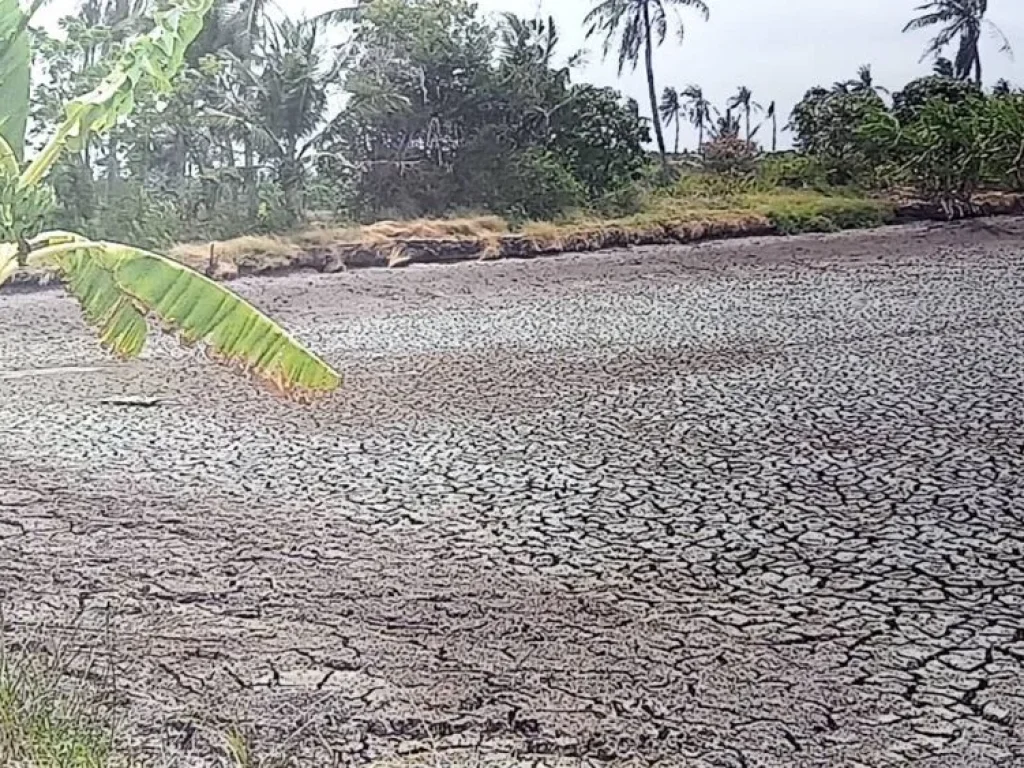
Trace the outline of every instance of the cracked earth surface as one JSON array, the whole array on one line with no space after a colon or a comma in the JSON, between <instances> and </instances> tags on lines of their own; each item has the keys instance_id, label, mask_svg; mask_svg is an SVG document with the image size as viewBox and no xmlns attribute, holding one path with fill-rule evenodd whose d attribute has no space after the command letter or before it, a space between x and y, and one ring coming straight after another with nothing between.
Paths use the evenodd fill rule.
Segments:
<instances>
[{"instance_id":1,"label":"cracked earth surface","mask_svg":"<svg viewBox=\"0 0 1024 768\"><path fill-rule=\"evenodd\" d=\"M853 234L654 248L540 260L243 281L234 284L348 373L345 391L313 409L278 401L162 338L141 362L114 365L97 350L72 301L55 292L0 296L0 585L10 633L95 649L115 667L119 699L140 741L200 766L206 745L194 721L235 722L313 765L371 761L401 753L467 747L620 762L696 766L1022 766L1024 750L1024 220L1005 219ZM139 397L160 400L153 408L116 404Z\"/></svg>"}]
</instances>

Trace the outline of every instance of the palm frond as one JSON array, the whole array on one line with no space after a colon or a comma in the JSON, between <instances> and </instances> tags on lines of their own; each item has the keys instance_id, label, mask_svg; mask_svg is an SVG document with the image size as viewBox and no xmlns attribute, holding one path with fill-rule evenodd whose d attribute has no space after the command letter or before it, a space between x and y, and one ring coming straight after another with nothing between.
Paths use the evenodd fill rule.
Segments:
<instances>
[{"instance_id":1,"label":"palm frond","mask_svg":"<svg viewBox=\"0 0 1024 768\"><path fill-rule=\"evenodd\" d=\"M989 20L985 20L985 24L989 31L990 35L998 41L1000 45L999 49L1001 53L1006 53L1012 60L1013 56L1013 51L1012 46L1008 38L996 24Z\"/></svg>"},{"instance_id":2,"label":"palm frond","mask_svg":"<svg viewBox=\"0 0 1024 768\"><path fill-rule=\"evenodd\" d=\"M685 7L696 9L701 14L705 21L709 20L710 14L709 6L702 0L667 0L670 4Z\"/></svg>"},{"instance_id":3,"label":"palm frond","mask_svg":"<svg viewBox=\"0 0 1024 768\"><path fill-rule=\"evenodd\" d=\"M203 343L212 356L270 383L281 393L303 395L330 391L340 386L340 375L257 309L221 285L179 263L162 256L122 244L90 241L69 233L48 233L32 241L41 247L30 254L30 261L53 268L82 306L86 319L99 330L100 342L118 356L133 357L141 353L148 331L148 316L154 317L187 344Z\"/></svg>"},{"instance_id":4,"label":"palm frond","mask_svg":"<svg viewBox=\"0 0 1024 768\"><path fill-rule=\"evenodd\" d=\"M359 21L364 9L361 4L357 5L333 9L310 17L306 22L319 25L331 25Z\"/></svg>"}]
</instances>

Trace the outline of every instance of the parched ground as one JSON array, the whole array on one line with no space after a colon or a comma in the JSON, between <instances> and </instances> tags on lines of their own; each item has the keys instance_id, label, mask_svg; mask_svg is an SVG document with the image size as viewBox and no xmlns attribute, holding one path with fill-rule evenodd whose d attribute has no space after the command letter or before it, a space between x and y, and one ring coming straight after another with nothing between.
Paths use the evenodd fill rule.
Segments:
<instances>
[{"instance_id":1,"label":"parched ground","mask_svg":"<svg viewBox=\"0 0 1024 768\"><path fill-rule=\"evenodd\" d=\"M1024 766L1024 220L1002 219L841 235L654 248L540 260L288 277L235 284L349 374L345 392L313 409L279 401L164 340L144 362L111 365L82 328L76 306L56 291L0 297L0 583L9 635L77 650L70 666L115 690L138 744L201 766L212 739L203 724L240 723L269 754L290 754L309 767L368 762L400 753L425 756L523 754L662 766L962 766ZM152 408L120 403L155 398Z\"/></svg>"}]
</instances>

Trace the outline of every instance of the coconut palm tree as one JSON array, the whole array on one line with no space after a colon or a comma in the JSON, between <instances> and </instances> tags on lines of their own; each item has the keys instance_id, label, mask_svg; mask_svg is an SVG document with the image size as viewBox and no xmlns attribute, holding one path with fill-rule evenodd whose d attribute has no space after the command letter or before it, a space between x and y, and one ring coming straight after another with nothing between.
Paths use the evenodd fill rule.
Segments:
<instances>
[{"instance_id":1,"label":"coconut palm tree","mask_svg":"<svg viewBox=\"0 0 1024 768\"><path fill-rule=\"evenodd\" d=\"M729 101L727 105L729 110L738 109L744 114L745 126L745 137L747 142L751 142L752 134L750 120L752 112L756 113L763 109L759 103L752 101L752 93L750 89L745 86L740 86L737 92Z\"/></svg>"},{"instance_id":2,"label":"coconut palm tree","mask_svg":"<svg viewBox=\"0 0 1024 768\"><path fill-rule=\"evenodd\" d=\"M739 139L741 127L739 117L733 114L732 109L728 106L723 114L715 108L716 118L710 127L709 132L712 140L733 139Z\"/></svg>"},{"instance_id":3,"label":"coconut palm tree","mask_svg":"<svg viewBox=\"0 0 1024 768\"><path fill-rule=\"evenodd\" d=\"M771 152L777 152L777 127L776 102L773 100L769 105L766 111L766 117L771 120L772 129Z\"/></svg>"},{"instance_id":4,"label":"coconut palm tree","mask_svg":"<svg viewBox=\"0 0 1024 768\"><path fill-rule=\"evenodd\" d=\"M620 75L628 63L634 70L643 54L652 119L660 155L665 163L666 151L664 137L658 111L658 101L653 60L653 48L665 41L669 28L668 11L680 7L690 7L695 9L707 20L710 11L704 0L597 0L597 4L585 17L586 34L588 38L600 33L604 37L603 54L606 58L613 48L617 46L618 70ZM682 23L677 19L676 29L681 39L683 32Z\"/></svg>"},{"instance_id":5,"label":"coconut palm tree","mask_svg":"<svg viewBox=\"0 0 1024 768\"><path fill-rule=\"evenodd\" d=\"M697 85L690 85L683 91L682 96L687 105L687 115L690 122L698 131L698 152L703 147L705 128L711 121L711 103L704 95L701 87Z\"/></svg>"},{"instance_id":6,"label":"coconut palm tree","mask_svg":"<svg viewBox=\"0 0 1024 768\"><path fill-rule=\"evenodd\" d=\"M665 125L674 125L675 131L673 154L678 155L679 149L679 137L681 118L683 109L679 93L674 87L666 87L663 92L661 101L659 107L659 111L661 119Z\"/></svg>"},{"instance_id":7,"label":"coconut palm tree","mask_svg":"<svg viewBox=\"0 0 1024 768\"><path fill-rule=\"evenodd\" d=\"M833 87L834 92L861 94L866 93L885 94L889 91L881 85L875 85L872 70L870 64L865 64L858 67L857 77L849 80L836 82Z\"/></svg>"},{"instance_id":8,"label":"coconut palm tree","mask_svg":"<svg viewBox=\"0 0 1024 768\"><path fill-rule=\"evenodd\" d=\"M339 53L324 44L325 32L333 18L326 15L301 21L267 21L256 59L260 66L250 67L235 59L235 69L244 88L223 90L226 102L221 108L208 110L208 115L218 128L240 131L270 163L284 192L289 213L296 218L303 213L303 190L310 160L337 116L328 117L330 90L339 83L344 60Z\"/></svg>"},{"instance_id":9,"label":"coconut palm tree","mask_svg":"<svg viewBox=\"0 0 1024 768\"><path fill-rule=\"evenodd\" d=\"M940 56L935 59L933 66L933 74L939 77L951 78L955 78L956 73L952 61L945 57Z\"/></svg>"},{"instance_id":10,"label":"coconut palm tree","mask_svg":"<svg viewBox=\"0 0 1024 768\"><path fill-rule=\"evenodd\" d=\"M953 61L955 77L964 80L973 79L980 85L982 81L982 67L980 53L980 42L983 31L987 30L1000 41L1000 51L1012 54L1012 48L1007 38L997 26L985 17L988 9L988 0L931 0L916 8L922 14L906 24L903 31L907 32L936 27L940 30L929 43L922 58L938 57L954 40L958 40L956 56Z\"/></svg>"}]
</instances>

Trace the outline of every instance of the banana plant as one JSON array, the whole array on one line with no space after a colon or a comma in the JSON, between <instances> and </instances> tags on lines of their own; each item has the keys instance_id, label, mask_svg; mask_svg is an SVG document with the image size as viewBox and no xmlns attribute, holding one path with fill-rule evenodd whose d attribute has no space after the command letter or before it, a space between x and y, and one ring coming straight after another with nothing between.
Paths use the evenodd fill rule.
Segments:
<instances>
[{"instance_id":1,"label":"banana plant","mask_svg":"<svg viewBox=\"0 0 1024 768\"><path fill-rule=\"evenodd\" d=\"M153 30L125 44L107 76L96 89L66 104L63 120L40 152L26 164L24 156L31 62L27 26L33 7L23 11L18 0L0 0L0 287L21 269L42 269L56 276L80 303L86 320L98 329L101 344L120 358L133 358L142 351L152 321L177 334L184 343L203 343L213 356L263 380L284 394L305 396L333 390L341 384L340 375L268 317L217 282L169 258L125 244L91 240L76 233L40 231L55 200L45 178L64 151L81 151L90 138L107 130L132 111L135 90L144 85L166 93L183 63L186 49L202 29L203 20L214 0L175 0L153 14Z\"/></svg>"}]
</instances>

